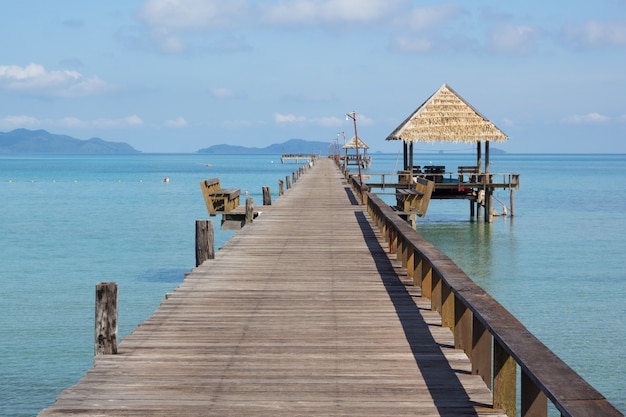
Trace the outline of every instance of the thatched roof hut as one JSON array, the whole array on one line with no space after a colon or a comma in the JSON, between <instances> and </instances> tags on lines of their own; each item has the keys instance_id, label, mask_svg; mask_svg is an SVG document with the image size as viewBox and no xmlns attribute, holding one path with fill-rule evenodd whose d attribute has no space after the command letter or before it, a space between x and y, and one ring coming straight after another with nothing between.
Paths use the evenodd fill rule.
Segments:
<instances>
[{"instance_id":1,"label":"thatched roof hut","mask_svg":"<svg viewBox=\"0 0 626 417\"><path fill-rule=\"evenodd\" d=\"M354 136L342 147L345 149L353 149L357 148L357 144L359 149L365 149L363 150L369 149L369 146L363 142L361 138L356 138L358 137Z\"/></svg>"},{"instance_id":2,"label":"thatched roof hut","mask_svg":"<svg viewBox=\"0 0 626 417\"><path fill-rule=\"evenodd\" d=\"M479 171L481 171L481 144L485 141L485 172L488 172L489 146L490 141L504 142L509 138L490 121L446 84L431 96L397 127L386 139L391 140L404 140L405 162L405 170L413 166L413 142L462 142L477 143L478 158L477 163ZM410 152L410 162L406 157Z\"/></svg>"}]
</instances>

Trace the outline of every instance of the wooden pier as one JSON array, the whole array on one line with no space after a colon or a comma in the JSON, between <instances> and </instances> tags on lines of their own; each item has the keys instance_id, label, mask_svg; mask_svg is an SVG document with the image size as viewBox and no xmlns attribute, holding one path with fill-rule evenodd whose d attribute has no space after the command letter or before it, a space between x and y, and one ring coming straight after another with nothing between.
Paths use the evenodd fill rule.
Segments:
<instances>
[{"instance_id":1,"label":"wooden pier","mask_svg":"<svg viewBox=\"0 0 626 417\"><path fill-rule=\"evenodd\" d=\"M281 163L284 164L289 161L293 161L297 164L298 164L303 161L307 161L309 162L318 158L320 156L316 154L301 154L287 153L283 153L281 156Z\"/></svg>"},{"instance_id":2,"label":"wooden pier","mask_svg":"<svg viewBox=\"0 0 626 417\"><path fill-rule=\"evenodd\" d=\"M439 292L428 290L429 299L421 297L422 285L416 285L414 264L401 257L409 248L404 238L385 224L384 233L378 232L385 210L370 216L332 161L322 159L296 184L227 242L214 256L190 272L180 286L164 300L155 313L119 344L117 354L96 356L94 367L74 386L62 392L55 403L39 416L317 416L503 416L516 410L507 404L493 408L493 395L484 380L484 371L476 372L463 349L457 349L456 335L442 319L449 320L447 301L440 307L431 299L448 300ZM595 396L597 410L604 412L612 409ZM566 383L580 387L579 381L566 374ZM434 268L431 282L420 278L420 283L436 282ZM523 339L523 349L533 343ZM418 269L427 272L425 264Z\"/></svg>"}]
</instances>

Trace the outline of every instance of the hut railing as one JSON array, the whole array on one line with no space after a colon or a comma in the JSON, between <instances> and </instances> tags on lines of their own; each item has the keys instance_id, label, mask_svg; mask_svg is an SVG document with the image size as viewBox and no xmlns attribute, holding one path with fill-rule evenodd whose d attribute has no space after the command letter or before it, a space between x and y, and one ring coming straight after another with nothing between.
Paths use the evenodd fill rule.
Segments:
<instances>
[{"instance_id":1,"label":"hut railing","mask_svg":"<svg viewBox=\"0 0 626 417\"><path fill-rule=\"evenodd\" d=\"M489 184L498 188L518 190L520 184L519 179L521 174L513 173L473 173L459 169L459 172L449 172L430 174L419 173L415 172L413 176L425 177L432 180L439 185L458 186L459 188L468 187L480 188ZM389 187L394 188L400 186L406 186L409 182L409 171L401 171L396 173L379 173L369 172L362 174L363 182L368 184L372 188L377 188L384 189Z\"/></svg>"},{"instance_id":2,"label":"hut railing","mask_svg":"<svg viewBox=\"0 0 626 417\"><path fill-rule=\"evenodd\" d=\"M492 392L494 408L503 409L510 416L515 416L519 401L521 416L548 416L548 398L563 416L623 416L620 412L601 394L539 340L507 310L475 283L448 257L423 238L375 194L369 193L367 200L368 211L389 243L390 251L395 254L405 267L415 286L421 286L422 296L431 299L431 309L440 313L443 326L450 328L454 335L455 348L464 350L472 363L472 374L480 375ZM521 382L518 389L516 376L518 367L521 371Z\"/></svg>"}]
</instances>

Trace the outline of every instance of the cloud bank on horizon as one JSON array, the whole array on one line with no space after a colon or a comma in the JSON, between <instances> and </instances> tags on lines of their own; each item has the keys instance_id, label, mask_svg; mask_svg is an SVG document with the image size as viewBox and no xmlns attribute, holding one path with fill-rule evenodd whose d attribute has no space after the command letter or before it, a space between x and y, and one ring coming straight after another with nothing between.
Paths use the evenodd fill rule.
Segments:
<instances>
[{"instance_id":1,"label":"cloud bank on horizon","mask_svg":"<svg viewBox=\"0 0 626 417\"><path fill-rule=\"evenodd\" d=\"M343 115L356 111L360 135L374 150L395 151L400 144L384 141L387 134L446 82L511 137L502 148L510 152L626 152L626 70L626 0L572 1L565 7L532 0L520 4L494 1L458 2L395 0L175 0L112 1L103 4L23 1L6 6L0 20L4 39L14 39L0 46L0 130L19 128L42 129L84 138L95 136L128 143L145 152L191 152L220 142L262 147L292 138L332 142L340 131L351 132L352 125Z\"/></svg>"}]
</instances>

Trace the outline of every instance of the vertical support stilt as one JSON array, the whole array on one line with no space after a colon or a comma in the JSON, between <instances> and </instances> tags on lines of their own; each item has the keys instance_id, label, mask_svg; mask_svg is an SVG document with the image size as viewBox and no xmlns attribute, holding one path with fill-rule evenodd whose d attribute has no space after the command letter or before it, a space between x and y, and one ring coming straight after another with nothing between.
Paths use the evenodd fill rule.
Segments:
<instances>
[{"instance_id":1,"label":"vertical support stilt","mask_svg":"<svg viewBox=\"0 0 626 417\"><path fill-rule=\"evenodd\" d=\"M511 187L510 192L510 216L513 217L515 212L514 203L514 191Z\"/></svg>"}]
</instances>

